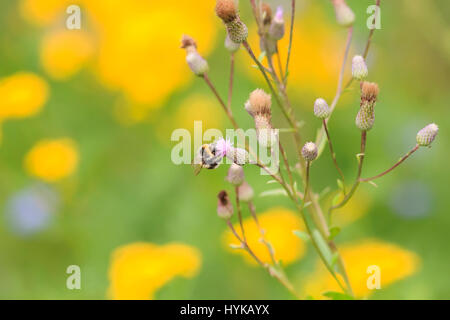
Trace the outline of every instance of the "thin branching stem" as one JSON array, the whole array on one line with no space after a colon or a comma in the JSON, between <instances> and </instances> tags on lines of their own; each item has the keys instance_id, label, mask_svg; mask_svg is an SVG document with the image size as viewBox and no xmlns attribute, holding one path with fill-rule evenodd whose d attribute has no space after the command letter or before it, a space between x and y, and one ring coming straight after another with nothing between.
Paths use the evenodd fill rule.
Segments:
<instances>
[{"instance_id":1,"label":"thin branching stem","mask_svg":"<svg viewBox=\"0 0 450 320\"><path fill-rule=\"evenodd\" d=\"M238 186L235 186L235 195L237 212L242 235L244 242L248 242L246 240L245 230L244 228L242 214L241 207L240 203Z\"/></svg>"},{"instance_id":2,"label":"thin branching stem","mask_svg":"<svg viewBox=\"0 0 450 320\"><path fill-rule=\"evenodd\" d=\"M362 170L363 164L365 156L365 152L367 139L367 131L363 130L361 134L361 142L360 153L357 155L358 159L358 169L356 178L354 183L351 189L346 195L342 201L337 204L330 207L329 212L329 219L331 219L331 214L333 210L343 207L352 197L360 184L361 180L360 181Z\"/></svg>"},{"instance_id":3,"label":"thin branching stem","mask_svg":"<svg viewBox=\"0 0 450 320\"><path fill-rule=\"evenodd\" d=\"M360 181L362 182L366 182L374 180L379 178L387 174L396 168L402 163L410 156L416 151L418 150L420 146L418 144L413 148L398 161L392 167L381 173L375 176L368 178L361 178Z\"/></svg>"},{"instance_id":4,"label":"thin branching stem","mask_svg":"<svg viewBox=\"0 0 450 320\"><path fill-rule=\"evenodd\" d=\"M232 124L236 131L237 129L238 131L239 127L231 112L231 108L230 110L220 96L215 87L211 81L206 73L201 77L205 80L205 81L211 90L218 100L220 104L223 108L228 117Z\"/></svg>"},{"instance_id":5,"label":"thin branching stem","mask_svg":"<svg viewBox=\"0 0 450 320\"><path fill-rule=\"evenodd\" d=\"M295 16L296 2L297 1L293 0L291 2L291 20L290 25L289 42L287 56L285 72L283 79L283 83L285 87L287 83L287 82L289 66L291 53L292 49L293 35Z\"/></svg>"},{"instance_id":6,"label":"thin branching stem","mask_svg":"<svg viewBox=\"0 0 450 320\"><path fill-rule=\"evenodd\" d=\"M323 121L323 127L325 131L327 137L331 155L333 162L341 178L343 186L343 192L345 196L345 179L344 175L337 162L336 155L334 151L331 139L327 125L327 124L324 118Z\"/></svg>"}]
</instances>

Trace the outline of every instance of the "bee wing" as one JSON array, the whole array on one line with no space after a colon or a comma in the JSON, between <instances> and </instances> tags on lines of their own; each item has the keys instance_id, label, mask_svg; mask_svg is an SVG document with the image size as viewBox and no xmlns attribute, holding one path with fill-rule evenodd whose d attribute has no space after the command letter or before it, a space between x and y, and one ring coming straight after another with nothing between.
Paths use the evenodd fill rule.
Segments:
<instances>
[{"instance_id":1,"label":"bee wing","mask_svg":"<svg viewBox=\"0 0 450 320\"><path fill-rule=\"evenodd\" d=\"M200 172L203 166L202 161L202 155L199 149L199 152L197 152L195 157L191 165L194 171L194 175L198 175Z\"/></svg>"},{"instance_id":2,"label":"bee wing","mask_svg":"<svg viewBox=\"0 0 450 320\"><path fill-rule=\"evenodd\" d=\"M202 168L202 165L200 164L192 163L191 165L194 171L194 175L196 175L197 176L200 172Z\"/></svg>"}]
</instances>

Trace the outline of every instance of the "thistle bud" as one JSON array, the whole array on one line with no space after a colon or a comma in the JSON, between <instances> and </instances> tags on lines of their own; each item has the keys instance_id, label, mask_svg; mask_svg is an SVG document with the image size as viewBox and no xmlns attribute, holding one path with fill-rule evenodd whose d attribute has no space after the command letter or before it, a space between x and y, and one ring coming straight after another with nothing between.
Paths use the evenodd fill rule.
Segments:
<instances>
[{"instance_id":1,"label":"thistle bud","mask_svg":"<svg viewBox=\"0 0 450 320\"><path fill-rule=\"evenodd\" d=\"M347 27L351 26L354 22L355 18L355 15L351 9L346 3L345 0L332 0L334 6L337 23L342 26Z\"/></svg>"},{"instance_id":2,"label":"thistle bud","mask_svg":"<svg viewBox=\"0 0 450 320\"><path fill-rule=\"evenodd\" d=\"M228 34L231 40L236 43L241 43L246 40L248 35L248 31L247 27L240 19L236 5L235 0L218 0L216 4L216 13L219 18L223 21L226 26Z\"/></svg>"},{"instance_id":3,"label":"thistle bud","mask_svg":"<svg viewBox=\"0 0 450 320\"><path fill-rule=\"evenodd\" d=\"M324 99L320 98L319 98L315 100L314 107L314 112L315 116L321 119L325 119L330 116L331 112L331 110L327 103Z\"/></svg>"},{"instance_id":4,"label":"thistle bud","mask_svg":"<svg viewBox=\"0 0 450 320\"><path fill-rule=\"evenodd\" d=\"M186 60L191 70L198 76L202 76L209 71L209 67L207 62L197 51L197 46L195 40L189 36L183 35L181 42L181 48L186 49Z\"/></svg>"},{"instance_id":5,"label":"thistle bud","mask_svg":"<svg viewBox=\"0 0 450 320\"><path fill-rule=\"evenodd\" d=\"M318 154L318 150L316 144L312 142L307 142L303 147L301 151L303 156L305 160L310 161L308 162L315 160Z\"/></svg>"},{"instance_id":6,"label":"thistle bud","mask_svg":"<svg viewBox=\"0 0 450 320\"><path fill-rule=\"evenodd\" d=\"M231 40L228 34L225 40L225 47L229 52L233 53L237 51L240 47L240 43L236 43Z\"/></svg>"},{"instance_id":7,"label":"thistle bud","mask_svg":"<svg viewBox=\"0 0 450 320\"><path fill-rule=\"evenodd\" d=\"M230 167L227 175L226 180L230 183L236 186L237 186L241 185L244 181L244 171L242 167L240 165L233 163Z\"/></svg>"},{"instance_id":8,"label":"thistle bud","mask_svg":"<svg viewBox=\"0 0 450 320\"><path fill-rule=\"evenodd\" d=\"M234 162L236 164L241 166L245 164L250 163L249 153L244 149L231 147L227 154L226 153L227 158Z\"/></svg>"},{"instance_id":9,"label":"thistle bud","mask_svg":"<svg viewBox=\"0 0 450 320\"><path fill-rule=\"evenodd\" d=\"M244 202L248 202L252 200L254 196L254 192L251 186L245 181L238 187L238 191L239 199Z\"/></svg>"},{"instance_id":10,"label":"thistle bud","mask_svg":"<svg viewBox=\"0 0 450 320\"><path fill-rule=\"evenodd\" d=\"M229 198L227 192L223 190L219 192L218 197L217 213L219 217L226 220L230 219L233 214L233 207L229 200Z\"/></svg>"},{"instance_id":11,"label":"thistle bud","mask_svg":"<svg viewBox=\"0 0 450 320\"><path fill-rule=\"evenodd\" d=\"M269 31L269 36L274 39L278 40L282 39L285 33L285 23L283 17L283 7L279 6L274 17L271 25Z\"/></svg>"},{"instance_id":12,"label":"thistle bud","mask_svg":"<svg viewBox=\"0 0 450 320\"><path fill-rule=\"evenodd\" d=\"M366 64L363 57L359 55L357 55L353 57L352 64L352 77L358 80L361 80L367 77L368 73L367 65Z\"/></svg>"},{"instance_id":13,"label":"thistle bud","mask_svg":"<svg viewBox=\"0 0 450 320\"><path fill-rule=\"evenodd\" d=\"M373 127L375 119L374 109L379 91L378 85L375 83L365 82L361 82L361 97L360 110L359 110L355 121L356 125L360 130L367 131Z\"/></svg>"},{"instance_id":14,"label":"thistle bud","mask_svg":"<svg viewBox=\"0 0 450 320\"><path fill-rule=\"evenodd\" d=\"M428 125L422 129L418 132L416 137L417 143L421 146L429 146L434 140L438 133L439 127L435 124L433 123Z\"/></svg>"}]
</instances>

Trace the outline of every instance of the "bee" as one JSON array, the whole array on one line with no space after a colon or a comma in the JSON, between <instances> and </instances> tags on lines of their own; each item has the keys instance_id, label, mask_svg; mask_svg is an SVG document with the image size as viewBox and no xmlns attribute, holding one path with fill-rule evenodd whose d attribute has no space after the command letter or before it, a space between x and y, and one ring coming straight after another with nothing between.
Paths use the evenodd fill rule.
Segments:
<instances>
[{"instance_id":1,"label":"bee","mask_svg":"<svg viewBox=\"0 0 450 320\"><path fill-rule=\"evenodd\" d=\"M200 147L198 151L192 164L194 170L194 174L197 175L199 174L202 168L211 169L215 169L219 166L222 159L222 156L216 154L217 152L216 143L210 144L205 144Z\"/></svg>"}]
</instances>

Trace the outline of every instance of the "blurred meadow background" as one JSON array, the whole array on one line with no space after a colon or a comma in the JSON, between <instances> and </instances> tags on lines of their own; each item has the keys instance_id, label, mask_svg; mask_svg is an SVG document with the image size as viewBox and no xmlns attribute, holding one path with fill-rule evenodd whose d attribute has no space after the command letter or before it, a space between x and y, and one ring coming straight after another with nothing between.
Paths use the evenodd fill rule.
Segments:
<instances>
[{"instance_id":1,"label":"blurred meadow background","mask_svg":"<svg viewBox=\"0 0 450 320\"><path fill-rule=\"evenodd\" d=\"M227 165L194 176L190 166L171 163L171 132L177 128L193 129L193 120L203 120L203 128L231 128L219 105L202 80L194 77L185 62L185 52L179 48L181 36L186 32L197 40L199 52L209 60L211 78L225 98L229 72L229 54L224 48L225 29L214 13L214 0L141 0L113 1L18 0L0 2L0 192L0 299L108 299L112 298L197 299L290 299L291 295L264 271L227 245L232 242L224 222L216 214L217 192L231 187L224 181ZM344 257L357 297L376 299L450 299L450 199L448 195L450 146L448 129L450 122L450 4L447 0L381 1L381 30L376 30L368 57L369 79L380 85L375 127L369 132L364 176L369 177L387 168L414 145L417 131L432 121L440 125L440 133L430 149L422 148L391 174L377 181L378 188L364 183L350 203L336 213L336 223L343 228L336 241ZM331 102L334 95L347 32L336 24L332 4L327 0L298 0L289 88L298 118L305 121L303 136L312 141L321 123L312 116L314 99L320 96ZM257 197L262 192L273 188L256 168L246 167L246 178L254 188L257 213L288 274L302 297L320 298L323 291L336 288L320 265L312 246L292 234L292 230L304 228L288 200L282 197ZM349 182L355 176L360 133L353 123L359 106L359 90L355 84L342 97L329 124L337 156ZM255 87L267 88L247 54L241 49L237 54L233 111L242 128L252 128L252 120L242 106ZM366 9L374 0L347 0L356 15L355 32L350 55L362 53L368 36ZM336 189L337 175L327 151L312 167L312 184L315 190ZM366 288L367 265L380 265L382 289L370 291ZM72 4L81 6L81 30L66 29L67 7ZM66 289L67 267L74 264L81 267L81 290ZM259 53L249 2L241 0L241 15L251 31L250 42ZM259 254L266 254L250 221L249 237ZM273 9L282 4L287 23L291 1L268 1ZM274 124L285 126L278 108L274 107ZM290 155L294 152L290 137L282 135ZM286 58L286 38L281 43L282 57Z\"/></svg>"}]
</instances>

